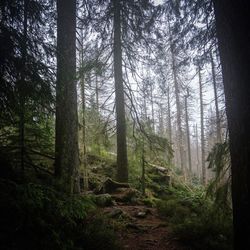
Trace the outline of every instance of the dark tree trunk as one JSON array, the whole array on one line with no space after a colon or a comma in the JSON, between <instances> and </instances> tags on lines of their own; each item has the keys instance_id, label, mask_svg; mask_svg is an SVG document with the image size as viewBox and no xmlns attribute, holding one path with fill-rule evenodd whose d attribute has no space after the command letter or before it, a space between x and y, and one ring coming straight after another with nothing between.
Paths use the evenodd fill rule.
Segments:
<instances>
[{"instance_id":1,"label":"dark tree trunk","mask_svg":"<svg viewBox=\"0 0 250 250\"><path fill-rule=\"evenodd\" d=\"M80 83L82 107L82 139L81 143L82 147L81 156L81 161L83 168L83 188L85 192L89 189L88 182L88 178L87 159L86 140L86 103L85 86L86 86L85 82L85 78L90 78L85 76L83 72L83 70L80 75ZM81 41L79 44L79 54L80 64L80 68L83 69L84 65L84 60L83 35L83 27L81 28L80 37Z\"/></svg>"},{"instance_id":2,"label":"dark tree trunk","mask_svg":"<svg viewBox=\"0 0 250 250\"><path fill-rule=\"evenodd\" d=\"M201 75L201 69L199 64L198 66L198 70L199 82L200 100L200 110L201 128L201 161L202 179L202 183L205 184L206 184L206 174L205 157L205 144L204 127L204 116L203 99L203 89Z\"/></svg>"},{"instance_id":3,"label":"dark tree trunk","mask_svg":"<svg viewBox=\"0 0 250 250\"><path fill-rule=\"evenodd\" d=\"M216 78L215 67L212 52L210 55L211 62L212 76L213 83L214 95L215 100L216 116L216 128L217 138L217 142L220 143L222 142L221 136L221 132L220 117L219 111L218 98L217 87Z\"/></svg>"},{"instance_id":4,"label":"dark tree trunk","mask_svg":"<svg viewBox=\"0 0 250 250\"><path fill-rule=\"evenodd\" d=\"M163 111L164 113L163 109L163 105L160 103L157 105L159 106L158 113L159 119L158 117L159 121L159 131L160 135L163 135L164 133L164 124L163 120L164 118Z\"/></svg>"},{"instance_id":5,"label":"dark tree trunk","mask_svg":"<svg viewBox=\"0 0 250 250\"><path fill-rule=\"evenodd\" d=\"M234 227L234 249L238 249L245 250L250 249L250 237L246 236L250 229L250 199L249 195L250 189L250 172L249 174L250 165L250 98L250 24L249 20L250 2L245 0L234 1L232 0L214 0L216 23L222 67L224 86L226 101L226 107L228 122L232 168L232 193L233 205Z\"/></svg>"},{"instance_id":6,"label":"dark tree trunk","mask_svg":"<svg viewBox=\"0 0 250 250\"><path fill-rule=\"evenodd\" d=\"M187 95L185 95L185 111L186 125L187 141L188 156L189 172L190 177L192 173L191 152L190 137L189 120L188 108L188 104L187 100L189 96L189 92L187 88Z\"/></svg>"},{"instance_id":7,"label":"dark tree trunk","mask_svg":"<svg viewBox=\"0 0 250 250\"><path fill-rule=\"evenodd\" d=\"M27 47L27 38L28 18L28 9L27 11L28 5L28 0L24 0L23 3L23 12L24 16L23 23L23 36L21 44L22 65L20 76L19 91L19 105L20 103L19 110L19 136L20 156L20 161L21 169L24 170L25 158L25 112L26 114L25 107L26 98L25 93L25 84L26 78L25 80L26 71L26 67Z\"/></svg>"},{"instance_id":8,"label":"dark tree trunk","mask_svg":"<svg viewBox=\"0 0 250 250\"><path fill-rule=\"evenodd\" d=\"M141 184L142 190L142 194L145 195L145 151L144 146L144 142L143 140L142 147L142 155L141 159L142 169Z\"/></svg>"},{"instance_id":9,"label":"dark tree trunk","mask_svg":"<svg viewBox=\"0 0 250 250\"><path fill-rule=\"evenodd\" d=\"M95 103L95 108L97 116L97 123L100 124L101 120L100 122L99 106L99 90L98 73L96 69L95 74L95 100L96 98ZM97 152L100 156L101 154L101 146L100 137L98 134L96 138L97 148Z\"/></svg>"},{"instance_id":10,"label":"dark tree trunk","mask_svg":"<svg viewBox=\"0 0 250 250\"><path fill-rule=\"evenodd\" d=\"M57 22L57 74L56 97L56 140L55 151L56 149L55 174L63 181L66 192L79 192L79 183L78 172L79 162L78 139L78 124L77 103L76 80L76 1L57 0L57 11L58 15Z\"/></svg>"},{"instance_id":11,"label":"dark tree trunk","mask_svg":"<svg viewBox=\"0 0 250 250\"><path fill-rule=\"evenodd\" d=\"M172 41L171 42L170 47L171 51L172 67L173 76L175 93L176 103L177 121L177 130L178 128L177 135L177 146L179 150L180 159L181 169L183 171L184 177L186 174L186 167L184 163L184 158L183 139L183 135L181 121L181 110L180 97L180 93L179 84L177 78L177 73L176 64L173 46Z\"/></svg>"},{"instance_id":12,"label":"dark tree trunk","mask_svg":"<svg viewBox=\"0 0 250 250\"><path fill-rule=\"evenodd\" d=\"M200 170L199 166L200 168L199 153L199 140L198 131L197 124L195 125L195 129L196 145L196 156L197 160L196 164L197 170L197 175L199 179L200 177Z\"/></svg>"},{"instance_id":13,"label":"dark tree trunk","mask_svg":"<svg viewBox=\"0 0 250 250\"><path fill-rule=\"evenodd\" d=\"M96 101L95 105L98 116L99 114L99 87L98 78L98 74L96 70L95 75L95 96L96 100L95 103Z\"/></svg>"},{"instance_id":14,"label":"dark tree trunk","mask_svg":"<svg viewBox=\"0 0 250 250\"><path fill-rule=\"evenodd\" d=\"M116 118L117 126L116 124L117 132L117 180L121 182L128 182L128 165L127 154L126 131L125 109L124 92L122 72L122 55L121 32L121 9L120 0L113 0L114 10L114 69L115 87L115 91L116 97L115 95L116 111Z\"/></svg>"},{"instance_id":15,"label":"dark tree trunk","mask_svg":"<svg viewBox=\"0 0 250 250\"><path fill-rule=\"evenodd\" d=\"M171 113L170 98L170 90L168 86L167 91L167 101L168 105L167 109L168 121L168 128L169 142L172 143L172 122Z\"/></svg>"},{"instance_id":16,"label":"dark tree trunk","mask_svg":"<svg viewBox=\"0 0 250 250\"><path fill-rule=\"evenodd\" d=\"M86 110L85 85L84 77L82 74L81 79L81 88L82 106L82 136L83 154L82 160L83 164L84 178L84 191L87 191L88 189L88 181L87 164L86 139L86 120L85 118L86 114ZM81 63L83 66L83 59L82 57Z\"/></svg>"},{"instance_id":17,"label":"dark tree trunk","mask_svg":"<svg viewBox=\"0 0 250 250\"><path fill-rule=\"evenodd\" d=\"M154 83L150 82L150 99L151 107L152 123L152 129L154 133L155 131L155 117L154 112L155 114L154 109L154 105L153 90L153 84Z\"/></svg>"}]
</instances>

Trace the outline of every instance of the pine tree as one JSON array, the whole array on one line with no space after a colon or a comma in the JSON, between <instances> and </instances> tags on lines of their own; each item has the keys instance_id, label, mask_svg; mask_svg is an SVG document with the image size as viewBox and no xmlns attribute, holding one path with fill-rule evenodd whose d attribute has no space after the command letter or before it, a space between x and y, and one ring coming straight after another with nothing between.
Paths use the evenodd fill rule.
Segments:
<instances>
[{"instance_id":1,"label":"pine tree","mask_svg":"<svg viewBox=\"0 0 250 250\"><path fill-rule=\"evenodd\" d=\"M219 109L218 98L218 94L216 78L215 65L213 55L214 54L210 53L211 66L212 72L212 79L214 92L214 96L216 112L216 128L217 142L220 143L222 142L221 133L221 125Z\"/></svg>"},{"instance_id":2,"label":"pine tree","mask_svg":"<svg viewBox=\"0 0 250 250\"><path fill-rule=\"evenodd\" d=\"M115 87L116 97L115 95L116 104L117 140L117 180L123 182L128 182L128 163L127 154L126 131L125 109L124 90L123 84L122 61L122 53L121 30L121 7L120 0L113 0L114 12L114 69L115 83Z\"/></svg>"},{"instance_id":3,"label":"pine tree","mask_svg":"<svg viewBox=\"0 0 250 250\"><path fill-rule=\"evenodd\" d=\"M187 87L187 94L184 96L185 100L185 114L186 126L187 140L188 156L189 175L193 174L192 173L192 164L191 151L190 134L189 121L188 104L188 97L190 96L189 94L189 90Z\"/></svg>"},{"instance_id":4,"label":"pine tree","mask_svg":"<svg viewBox=\"0 0 250 250\"><path fill-rule=\"evenodd\" d=\"M174 42L170 41L170 45L172 64L172 70L174 83L175 95L176 102L177 122L177 130L178 128L177 135L177 144L179 151L180 161L181 169L183 172L185 177L186 173L186 167L184 161L184 155L183 140L182 121L181 105L180 98L180 88L179 83L177 77L177 71L176 60L174 52L173 43Z\"/></svg>"},{"instance_id":5,"label":"pine tree","mask_svg":"<svg viewBox=\"0 0 250 250\"><path fill-rule=\"evenodd\" d=\"M238 1L227 0L213 0L214 4L216 20L216 27L219 44L219 49L221 60L226 102L226 108L228 121L229 135L229 142L232 165L232 191L233 209L234 231L234 249L239 249L246 250L250 248L250 238L246 236L246 232L249 230L250 220L249 212L250 208L250 197L249 193L250 187L250 176L249 172L250 152L250 134L249 130L250 124L250 104L249 100L250 92L250 75L249 71L250 59L250 27L249 16L250 2L242 0Z\"/></svg>"},{"instance_id":6,"label":"pine tree","mask_svg":"<svg viewBox=\"0 0 250 250\"><path fill-rule=\"evenodd\" d=\"M202 183L205 184L206 184L206 174L205 157L205 144L204 127L204 114L203 91L203 87L201 75L201 67L199 62L198 65L198 70L199 82L200 100L200 111L201 135L201 160L202 178Z\"/></svg>"},{"instance_id":7,"label":"pine tree","mask_svg":"<svg viewBox=\"0 0 250 250\"><path fill-rule=\"evenodd\" d=\"M10 155L11 162L15 165L23 169L27 167L40 168L40 164L49 161L53 158L53 143L51 139L53 136L52 128L53 124L53 91L52 91L54 67L52 60L54 54L53 45L53 29L54 19L51 13L55 8L46 1L41 1L37 2L28 0L22 1L1 1L0 52L0 96L1 144ZM47 24L45 20L51 21Z\"/></svg>"},{"instance_id":8,"label":"pine tree","mask_svg":"<svg viewBox=\"0 0 250 250\"><path fill-rule=\"evenodd\" d=\"M56 96L56 146L55 144L56 151L55 172L56 176L62 180L67 192L79 192L79 181L78 172L79 164L78 141L78 122L77 103L76 80L76 1L58 0L57 3L57 11L58 15L57 24L57 73Z\"/></svg>"}]
</instances>

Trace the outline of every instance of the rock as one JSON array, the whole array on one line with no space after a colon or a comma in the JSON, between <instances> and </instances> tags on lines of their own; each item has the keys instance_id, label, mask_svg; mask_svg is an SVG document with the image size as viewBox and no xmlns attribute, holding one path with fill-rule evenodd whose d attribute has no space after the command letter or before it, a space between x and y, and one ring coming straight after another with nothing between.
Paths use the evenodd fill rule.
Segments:
<instances>
[{"instance_id":1,"label":"rock","mask_svg":"<svg viewBox=\"0 0 250 250\"><path fill-rule=\"evenodd\" d=\"M122 188L130 188L129 184L127 183L120 183L113 180L111 178L107 178L95 192L98 194L105 193L112 193L116 192L117 189Z\"/></svg>"},{"instance_id":2,"label":"rock","mask_svg":"<svg viewBox=\"0 0 250 250\"><path fill-rule=\"evenodd\" d=\"M106 215L111 218L115 219L120 218L118 219L123 219L127 221L131 221L132 222L137 220L135 218L131 216L120 208L119 208L113 207L115 208L110 209L112 210L106 211Z\"/></svg>"},{"instance_id":3,"label":"rock","mask_svg":"<svg viewBox=\"0 0 250 250\"><path fill-rule=\"evenodd\" d=\"M137 215L134 215L138 218L144 218L148 215L146 214L148 213L141 211L135 214Z\"/></svg>"},{"instance_id":4,"label":"rock","mask_svg":"<svg viewBox=\"0 0 250 250\"><path fill-rule=\"evenodd\" d=\"M123 213L122 209L118 208L114 208L114 209L110 211L108 215L110 216L108 217L114 218L119 216L123 214L124 212Z\"/></svg>"},{"instance_id":5,"label":"rock","mask_svg":"<svg viewBox=\"0 0 250 250\"><path fill-rule=\"evenodd\" d=\"M150 214L152 215L152 211L149 209L144 209L140 211L137 211L134 215L135 217L140 218L146 218L147 215Z\"/></svg>"},{"instance_id":6,"label":"rock","mask_svg":"<svg viewBox=\"0 0 250 250\"><path fill-rule=\"evenodd\" d=\"M95 201L97 205L102 207L114 205L112 198L110 194L100 194L95 196Z\"/></svg>"},{"instance_id":7,"label":"rock","mask_svg":"<svg viewBox=\"0 0 250 250\"><path fill-rule=\"evenodd\" d=\"M140 195L140 192L138 190L131 188L118 188L114 194L112 194L112 197L115 201L120 202L124 202L128 203L129 202L135 204L137 201Z\"/></svg>"},{"instance_id":8,"label":"rock","mask_svg":"<svg viewBox=\"0 0 250 250\"><path fill-rule=\"evenodd\" d=\"M169 173L169 169L161 166L159 166L152 164L149 163L150 168L149 169L148 171L150 179L151 179L158 184L169 186L171 185L171 178Z\"/></svg>"},{"instance_id":9,"label":"rock","mask_svg":"<svg viewBox=\"0 0 250 250\"><path fill-rule=\"evenodd\" d=\"M131 229L132 229L142 232L146 231L145 228L142 227L142 226L132 223L127 223L126 226L126 228Z\"/></svg>"}]
</instances>

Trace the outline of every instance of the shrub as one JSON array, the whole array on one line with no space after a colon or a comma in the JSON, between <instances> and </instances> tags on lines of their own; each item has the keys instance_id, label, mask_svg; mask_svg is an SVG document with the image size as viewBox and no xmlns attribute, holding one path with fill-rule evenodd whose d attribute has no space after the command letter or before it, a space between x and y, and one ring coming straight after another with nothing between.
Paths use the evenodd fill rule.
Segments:
<instances>
[{"instance_id":1,"label":"shrub","mask_svg":"<svg viewBox=\"0 0 250 250\"><path fill-rule=\"evenodd\" d=\"M190 217L192 216L187 217L181 222L172 225L173 233L179 237L183 241L186 243L191 244L194 249L210 249L223 250L223 249L227 250L232 249L232 237L233 239L232 230L232 223L231 218L226 218L222 215L220 211L213 209L204 210L203 213L196 216Z\"/></svg>"},{"instance_id":2,"label":"shrub","mask_svg":"<svg viewBox=\"0 0 250 250\"><path fill-rule=\"evenodd\" d=\"M162 200L157 202L157 208L160 214L165 217L169 217L174 216L175 210L178 205L178 201L174 199L169 199L171 200Z\"/></svg>"},{"instance_id":3,"label":"shrub","mask_svg":"<svg viewBox=\"0 0 250 250\"><path fill-rule=\"evenodd\" d=\"M232 249L232 241L233 237L232 232L232 214L221 207L216 206L210 199L206 198L202 190L192 191L180 189L176 190L172 190L172 194L156 204L159 212L162 216L166 217L173 234L187 245L191 245L192 249L215 250L228 250Z\"/></svg>"},{"instance_id":4,"label":"shrub","mask_svg":"<svg viewBox=\"0 0 250 250\"><path fill-rule=\"evenodd\" d=\"M94 216L89 216L96 213L95 206L91 197L84 197L77 195L67 196L52 189L54 188L32 183L24 184L20 184L7 180L0 179L0 195L1 199L0 212L1 216L0 231L1 233L0 242L2 249L35 249L40 250L54 249L52 250L61 249L65 250L96 249L89 244L102 244L99 242L105 242L104 245L113 246L109 249L116 249L116 244L114 240L114 230L108 227L106 221L98 219ZM95 243L91 238L95 238ZM109 248L99 248L102 249L107 249Z\"/></svg>"}]
</instances>

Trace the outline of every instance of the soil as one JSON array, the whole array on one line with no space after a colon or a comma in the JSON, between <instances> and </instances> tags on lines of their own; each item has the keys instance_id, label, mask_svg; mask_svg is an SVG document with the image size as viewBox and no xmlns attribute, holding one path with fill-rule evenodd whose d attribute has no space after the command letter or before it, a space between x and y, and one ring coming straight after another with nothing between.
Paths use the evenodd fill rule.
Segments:
<instances>
[{"instance_id":1,"label":"soil","mask_svg":"<svg viewBox=\"0 0 250 250\"><path fill-rule=\"evenodd\" d=\"M117 229L118 233L119 241L125 250L127 249L132 250L192 250L184 246L176 239L172 236L168 227L166 223L166 220L161 218L158 213L157 209L148 207L144 205L134 205L123 203L117 203L117 205L110 207L105 207L103 212L113 217L112 220L120 220L125 218L123 227Z\"/></svg>"}]
</instances>

